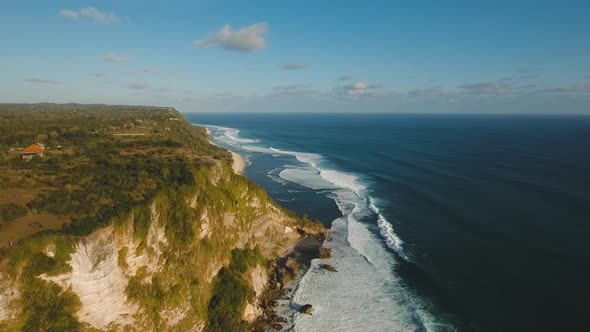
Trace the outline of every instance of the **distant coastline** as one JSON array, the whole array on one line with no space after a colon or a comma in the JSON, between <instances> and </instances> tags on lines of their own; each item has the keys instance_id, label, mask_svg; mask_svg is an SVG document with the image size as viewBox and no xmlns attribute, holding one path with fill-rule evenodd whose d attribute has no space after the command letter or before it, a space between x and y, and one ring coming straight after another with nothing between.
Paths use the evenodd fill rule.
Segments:
<instances>
[{"instance_id":1,"label":"distant coastline","mask_svg":"<svg viewBox=\"0 0 590 332\"><path fill-rule=\"evenodd\" d=\"M246 166L246 162L243 156L233 151L232 151L227 150L231 153L233 159L232 166L234 173L242 175ZM219 145L212 141L211 136L210 138L211 133L210 129L206 127L205 127L209 142L214 145L219 146Z\"/></svg>"}]
</instances>

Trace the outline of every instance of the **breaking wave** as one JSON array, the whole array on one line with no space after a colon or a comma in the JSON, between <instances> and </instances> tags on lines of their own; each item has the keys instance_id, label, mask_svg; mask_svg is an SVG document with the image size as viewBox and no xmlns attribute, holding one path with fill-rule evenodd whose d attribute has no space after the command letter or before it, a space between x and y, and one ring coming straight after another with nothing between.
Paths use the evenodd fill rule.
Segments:
<instances>
[{"instance_id":1,"label":"breaking wave","mask_svg":"<svg viewBox=\"0 0 590 332\"><path fill-rule=\"evenodd\" d=\"M410 256L393 227L379 208L379 201L371 196L370 188L359 175L338 170L329 165L321 154L285 150L267 146L259 141L240 137L238 129L208 126L218 132L215 137L245 153L261 153L277 157L290 156L294 158L282 167L270 170L266 175L271 179L284 185L292 183L320 192L326 192L326 196L334 199L343 216L333 221L330 234L324 245L332 249L332 256L328 261L340 272L336 273L327 272L318 266L325 260L316 259L302 280L294 296L294 301L298 303L313 303L315 312L312 316L295 314L295 331L353 330L374 331L414 331L429 330L436 320L423 308L421 300L406 288L394 271L399 259L410 262ZM380 234L371 230L371 224L376 224ZM388 253L387 248L393 250L397 256Z\"/></svg>"}]
</instances>

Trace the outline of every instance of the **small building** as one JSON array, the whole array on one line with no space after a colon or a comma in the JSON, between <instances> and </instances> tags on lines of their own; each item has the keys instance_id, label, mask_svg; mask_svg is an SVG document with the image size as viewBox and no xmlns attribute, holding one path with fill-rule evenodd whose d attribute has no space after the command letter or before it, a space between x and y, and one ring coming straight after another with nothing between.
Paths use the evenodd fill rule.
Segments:
<instances>
[{"instance_id":1,"label":"small building","mask_svg":"<svg viewBox=\"0 0 590 332\"><path fill-rule=\"evenodd\" d=\"M42 145L38 144L33 144L28 147L20 152L21 158L24 160L31 160L34 156L38 156L43 157L45 148Z\"/></svg>"}]
</instances>

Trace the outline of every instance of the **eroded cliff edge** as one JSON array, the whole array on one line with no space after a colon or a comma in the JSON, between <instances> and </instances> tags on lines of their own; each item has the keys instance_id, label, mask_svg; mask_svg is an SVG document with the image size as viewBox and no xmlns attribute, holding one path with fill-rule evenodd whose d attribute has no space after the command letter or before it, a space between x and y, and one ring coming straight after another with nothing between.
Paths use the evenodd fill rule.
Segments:
<instances>
[{"instance_id":1,"label":"eroded cliff edge","mask_svg":"<svg viewBox=\"0 0 590 332\"><path fill-rule=\"evenodd\" d=\"M244 330L263 313L258 303L278 257L303 236L323 237L325 231L320 225L298 217L275 204L259 186L234 173L223 159L212 158L205 163L183 157L177 161L182 164L180 177L164 172L163 177L178 182L157 186L149 198L90 228L70 226L59 231L41 232L3 251L0 269L0 330L154 330L163 331ZM180 124L175 130L188 132L174 134L179 137L192 137L191 128L177 112L167 109L166 113L175 117ZM175 152L189 150L190 146L183 146L182 139L176 139L180 147Z\"/></svg>"}]
</instances>

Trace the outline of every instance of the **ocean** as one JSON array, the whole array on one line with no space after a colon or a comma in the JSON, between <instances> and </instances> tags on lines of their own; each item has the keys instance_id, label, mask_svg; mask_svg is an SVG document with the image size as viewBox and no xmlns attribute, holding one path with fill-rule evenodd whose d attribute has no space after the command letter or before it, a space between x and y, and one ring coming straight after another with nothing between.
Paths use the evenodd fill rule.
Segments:
<instances>
[{"instance_id":1,"label":"ocean","mask_svg":"<svg viewBox=\"0 0 590 332\"><path fill-rule=\"evenodd\" d=\"M340 272L332 273L317 269L317 261L303 278L295 294L294 302L314 304L314 315L295 315L295 331L548 331L587 330L590 296L590 116L478 115L326 114L190 114L186 116L192 123L210 126L214 142L243 155L248 160L245 175L265 188L272 198L285 207L318 220L331 229L331 236L325 243L334 251L330 263Z\"/></svg>"}]
</instances>

